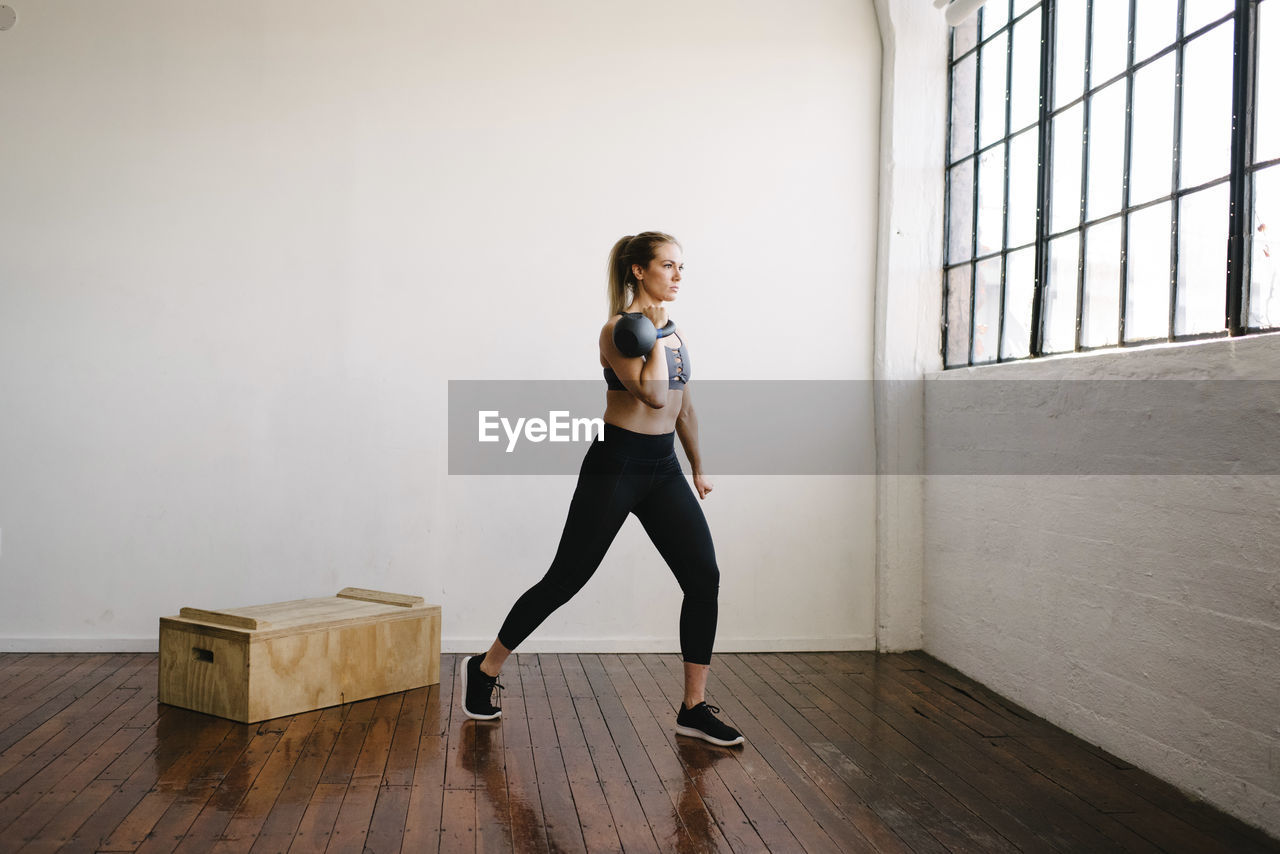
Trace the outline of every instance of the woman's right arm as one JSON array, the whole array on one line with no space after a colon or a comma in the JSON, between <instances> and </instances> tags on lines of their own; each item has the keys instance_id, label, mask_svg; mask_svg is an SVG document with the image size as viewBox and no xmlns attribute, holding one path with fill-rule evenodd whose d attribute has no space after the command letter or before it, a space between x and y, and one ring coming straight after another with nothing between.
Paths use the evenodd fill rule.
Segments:
<instances>
[{"instance_id":1,"label":"woman's right arm","mask_svg":"<svg viewBox=\"0 0 1280 854\"><path fill-rule=\"evenodd\" d=\"M627 357L619 351L613 341L613 330L618 319L614 318L602 328L600 339L600 351L619 379L630 393L650 408L660 409L665 406L668 395L669 378L662 339L658 339L646 357Z\"/></svg>"}]
</instances>

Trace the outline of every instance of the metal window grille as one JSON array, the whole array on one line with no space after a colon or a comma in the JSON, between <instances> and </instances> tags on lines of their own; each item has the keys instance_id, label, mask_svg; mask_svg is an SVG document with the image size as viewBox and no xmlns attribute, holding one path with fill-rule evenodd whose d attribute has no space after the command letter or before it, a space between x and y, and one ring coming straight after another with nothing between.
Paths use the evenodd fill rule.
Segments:
<instances>
[{"instance_id":1,"label":"metal window grille","mask_svg":"<svg viewBox=\"0 0 1280 854\"><path fill-rule=\"evenodd\" d=\"M951 32L946 183L947 187L942 348L947 368L1162 341L1242 335L1280 325L1280 59L1280 0L989 0L979 14Z\"/></svg>"}]
</instances>

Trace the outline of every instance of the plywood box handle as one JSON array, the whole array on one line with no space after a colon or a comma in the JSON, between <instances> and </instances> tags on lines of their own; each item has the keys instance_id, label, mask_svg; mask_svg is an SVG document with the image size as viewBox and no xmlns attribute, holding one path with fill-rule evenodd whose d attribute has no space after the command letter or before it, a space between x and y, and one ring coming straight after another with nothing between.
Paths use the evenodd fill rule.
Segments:
<instances>
[{"instance_id":1,"label":"plywood box handle","mask_svg":"<svg viewBox=\"0 0 1280 854\"><path fill-rule=\"evenodd\" d=\"M425 600L420 596L392 593L366 589L349 587L342 590L337 594L337 597L405 607L414 607L423 605Z\"/></svg>"},{"instance_id":2,"label":"plywood box handle","mask_svg":"<svg viewBox=\"0 0 1280 854\"><path fill-rule=\"evenodd\" d=\"M214 661L214 654L211 650L194 647L192 649L193 660L211 663Z\"/></svg>"},{"instance_id":3,"label":"plywood box handle","mask_svg":"<svg viewBox=\"0 0 1280 854\"><path fill-rule=\"evenodd\" d=\"M227 613L187 607L182 607L179 614L181 618L211 624L249 630L255 630L267 628L270 624L268 622L249 617Z\"/></svg>"}]
</instances>

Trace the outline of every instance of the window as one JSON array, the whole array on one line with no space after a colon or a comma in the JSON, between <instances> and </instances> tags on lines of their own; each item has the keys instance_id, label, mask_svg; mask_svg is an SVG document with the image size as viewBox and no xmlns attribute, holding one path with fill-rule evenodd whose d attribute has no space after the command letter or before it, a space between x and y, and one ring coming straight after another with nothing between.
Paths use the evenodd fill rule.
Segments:
<instances>
[{"instance_id":1,"label":"window","mask_svg":"<svg viewBox=\"0 0 1280 854\"><path fill-rule=\"evenodd\" d=\"M947 368L1131 344L1234 335L1280 326L1280 0L989 0L980 12L952 32L947 170L947 217L943 350Z\"/></svg>"}]
</instances>

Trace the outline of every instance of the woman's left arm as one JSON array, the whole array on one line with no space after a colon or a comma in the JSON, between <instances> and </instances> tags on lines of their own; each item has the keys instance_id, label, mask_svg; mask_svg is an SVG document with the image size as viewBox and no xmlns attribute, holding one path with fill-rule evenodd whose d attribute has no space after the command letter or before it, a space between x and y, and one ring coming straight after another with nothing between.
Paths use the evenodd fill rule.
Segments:
<instances>
[{"instance_id":1,"label":"woman's left arm","mask_svg":"<svg viewBox=\"0 0 1280 854\"><path fill-rule=\"evenodd\" d=\"M702 471L702 461L698 441L698 429L697 418L688 384L686 384L682 393L682 405L676 421L676 431L681 441L692 469L694 486L700 498L704 499L715 487L707 480Z\"/></svg>"}]
</instances>

